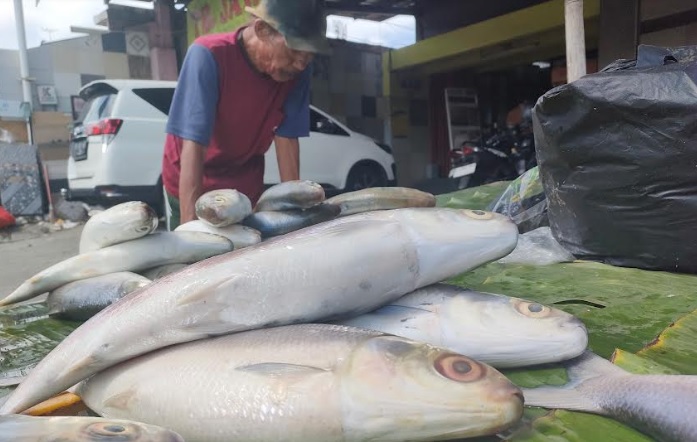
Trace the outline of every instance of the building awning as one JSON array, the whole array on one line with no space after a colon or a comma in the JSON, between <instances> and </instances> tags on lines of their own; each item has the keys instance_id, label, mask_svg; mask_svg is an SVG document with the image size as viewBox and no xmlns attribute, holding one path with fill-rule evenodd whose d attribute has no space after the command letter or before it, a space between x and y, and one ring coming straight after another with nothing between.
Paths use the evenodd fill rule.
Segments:
<instances>
[{"instance_id":1,"label":"building awning","mask_svg":"<svg viewBox=\"0 0 697 442\"><path fill-rule=\"evenodd\" d=\"M560 49L564 52L564 0L552 0L544 3L503 15L424 40L397 50L390 51L386 61L391 72L419 67L427 72L440 72L473 65L493 63L505 58L509 58L532 52L542 54L546 52L552 54ZM584 17L587 22L587 44L589 49L597 47L597 24L592 21L600 16L600 0L584 0Z\"/></svg>"}]
</instances>

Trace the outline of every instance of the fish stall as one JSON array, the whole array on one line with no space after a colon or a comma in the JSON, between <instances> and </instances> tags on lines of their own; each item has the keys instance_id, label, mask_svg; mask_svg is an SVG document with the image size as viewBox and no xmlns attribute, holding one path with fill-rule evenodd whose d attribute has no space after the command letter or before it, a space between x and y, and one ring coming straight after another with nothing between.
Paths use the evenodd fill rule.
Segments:
<instances>
[{"instance_id":1,"label":"fish stall","mask_svg":"<svg viewBox=\"0 0 697 442\"><path fill-rule=\"evenodd\" d=\"M623 62L546 93L533 109L538 165L511 182L498 182L440 195L406 187L369 188L327 197L319 184L303 179L269 187L255 206L234 188L206 192L195 204L197 219L168 232L148 205L137 201L119 204L93 215L84 225L76 255L45 268L0 298L0 441L74 440L87 441L449 441L697 441L697 259L697 238L692 225L696 184L697 120L694 70L684 63L640 61ZM648 106L645 96L668 80L676 90L650 97L671 106ZM628 81L641 74L644 82Z\"/></svg>"},{"instance_id":2,"label":"fish stall","mask_svg":"<svg viewBox=\"0 0 697 442\"><path fill-rule=\"evenodd\" d=\"M0 301L1 440L36 440L43 434L77 435L90 429L98 437L136 435L132 440L478 440L482 441L591 440L685 440L696 431L686 414L694 404L695 364L694 338L697 333L697 303L691 295L695 276L627 268L576 259L556 242L547 225L538 168L513 182L493 184L437 196L409 188L366 189L328 198L312 182L291 182L272 187L254 209L243 195L231 189L204 195L197 205L198 220L163 233L153 210L141 202L123 203L92 216L83 228L78 254L37 274Z\"/></svg>"}]
</instances>

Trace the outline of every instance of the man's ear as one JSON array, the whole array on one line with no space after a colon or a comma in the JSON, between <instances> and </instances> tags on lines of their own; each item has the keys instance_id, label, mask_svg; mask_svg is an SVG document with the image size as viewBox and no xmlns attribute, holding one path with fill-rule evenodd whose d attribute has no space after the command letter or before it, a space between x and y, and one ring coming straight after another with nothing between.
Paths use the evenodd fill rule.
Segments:
<instances>
[{"instance_id":1,"label":"man's ear","mask_svg":"<svg viewBox=\"0 0 697 442\"><path fill-rule=\"evenodd\" d=\"M267 23L259 18L254 21L254 30L257 38L264 42L268 42L273 39L277 31Z\"/></svg>"}]
</instances>

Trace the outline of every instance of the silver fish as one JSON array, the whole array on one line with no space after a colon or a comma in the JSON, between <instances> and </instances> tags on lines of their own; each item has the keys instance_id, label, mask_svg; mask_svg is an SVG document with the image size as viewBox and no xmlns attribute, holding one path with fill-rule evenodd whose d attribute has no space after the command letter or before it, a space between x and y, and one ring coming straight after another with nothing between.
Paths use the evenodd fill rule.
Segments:
<instances>
[{"instance_id":1,"label":"silver fish","mask_svg":"<svg viewBox=\"0 0 697 442\"><path fill-rule=\"evenodd\" d=\"M261 242L261 233L253 228L237 224L221 227L214 227L204 221L198 220L193 220L178 226L174 231L197 231L215 234L228 238L234 245L234 249L239 249L253 245Z\"/></svg>"},{"instance_id":2,"label":"silver fish","mask_svg":"<svg viewBox=\"0 0 697 442\"><path fill-rule=\"evenodd\" d=\"M201 232L157 232L138 239L129 241L71 257L45 269L28 279L9 295L0 301L0 307L23 301L58 288L71 282L92 277L123 271L135 272L170 263L191 263L231 251L234 245L226 238Z\"/></svg>"},{"instance_id":3,"label":"silver fish","mask_svg":"<svg viewBox=\"0 0 697 442\"><path fill-rule=\"evenodd\" d=\"M421 287L444 280L505 256L515 248L518 235L517 226L506 216L488 212L438 208L423 208L365 213L337 219L313 226L242 249L196 263L130 294L103 310L79 327L42 359L25 380L12 393L0 410L0 414L20 412L98 372L122 361L166 346L218 335L271 326L331 319L339 315L358 315L375 309Z\"/></svg>"},{"instance_id":4,"label":"silver fish","mask_svg":"<svg viewBox=\"0 0 697 442\"><path fill-rule=\"evenodd\" d=\"M369 211L416 207L435 207L436 203L435 195L415 189L402 187L376 187L358 190L337 195L326 200L327 203L340 205L341 211L340 217Z\"/></svg>"},{"instance_id":5,"label":"silver fish","mask_svg":"<svg viewBox=\"0 0 697 442\"><path fill-rule=\"evenodd\" d=\"M431 441L493 434L518 422L523 408L521 391L495 369L461 355L411 340L353 328L318 324L301 324L244 332L175 346L142 356L101 372L78 386L76 392L89 408L104 416L141 421L172 428L189 442L260 441Z\"/></svg>"},{"instance_id":6,"label":"silver fish","mask_svg":"<svg viewBox=\"0 0 697 442\"><path fill-rule=\"evenodd\" d=\"M438 283L415 291L374 311L356 317L340 320L333 323L370 329L408 338L445 348L499 368L518 367L562 361L579 356L587 347L588 339L586 327L579 319L563 311L523 299L469 290L447 284Z\"/></svg>"},{"instance_id":7,"label":"silver fish","mask_svg":"<svg viewBox=\"0 0 697 442\"><path fill-rule=\"evenodd\" d=\"M234 189L220 189L207 192L200 196L195 203L195 213L198 218L203 221L214 227L223 227L238 223L252 213L252 205L250 199L244 194Z\"/></svg>"},{"instance_id":8,"label":"silver fish","mask_svg":"<svg viewBox=\"0 0 697 442\"><path fill-rule=\"evenodd\" d=\"M63 442L67 441L86 442L184 442L183 438L178 434L170 430L152 425L126 420L107 419L99 417L75 416L52 416L48 417L40 416L10 415L0 417L0 442Z\"/></svg>"},{"instance_id":9,"label":"silver fish","mask_svg":"<svg viewBox=\"0 0 697 442\"><path fill-rule=\"evenodd\" d=\"M79 245L79 253L84 253L143 237L150 234L156 230L158 225L158 217L154 210L144 202L134 201L119 204L98 213L90 218L83 227Z\"/></svg>"},{"instance_id":10,"label":"silver fish","mask_svg":"<svg viewBox=\"0 0 697 442\"><path fill-rule=\"evenodd\" d=\"M302 210L271 211L257 212L249 216L242 222L245 226L250 227L260 232L263 238L282 235L313 225L331 220L338 216L340 211L337 205L322 203L308 209Z\"/></svg>"},{"instance_id":11,"label":"silver fish","mask_svg":"<svg viewBox=\"0 0 697 442\"><path fill-rule=\"evenodd\" d=\"M95 314L126 295L151 283L151 280L131 272L118 272L72 282L50 292L46 300L49 309L48 314L59 318L78 321L84 321L95 315Z\"/></svg>"},{"instance_id":12,"label":"silver fish","mask_svg":"<svg viewBox=\"0 0 697 442\"><path fill-rule=\"evenodd\" d=\"M630 373L590 351L586 351L583 355L562 364L567 369L570 382L564 387L543 387L523 389L526 405L550 408L557 408L587 412L606 416L625 423L662 442L697 441L697 375L640 375Z\"/></svg>"},{"instance_id":13,"label":"silver fish","mask_svg":"<svg viewBox=\"0 0 697 442\"><path fill-rule=\"evenodd\" d=\"M325 192L322 186L315 182L307 180L296 180L285 182L272 186L263 192L258 201L255 207L255 212L295 210L307 209L321 203L325 198Z\"/></svg>"}]
</instances>

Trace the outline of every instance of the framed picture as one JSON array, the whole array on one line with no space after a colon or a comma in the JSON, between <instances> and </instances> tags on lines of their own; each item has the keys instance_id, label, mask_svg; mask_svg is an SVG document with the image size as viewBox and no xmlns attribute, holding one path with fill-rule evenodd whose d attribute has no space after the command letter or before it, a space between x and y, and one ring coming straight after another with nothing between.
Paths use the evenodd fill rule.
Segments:
<instances>
[{"instance_id":1,"label":"framed picture","mask_svg":"<svg viewBox=\"0 0 697 442\"><path fill-rule=\"evenodd\" d=\"M55 87L50 85L38 85L37 88L38 100L41 105L58 105L58 99L56 93Z\"/></svg>"}]
</instances>

